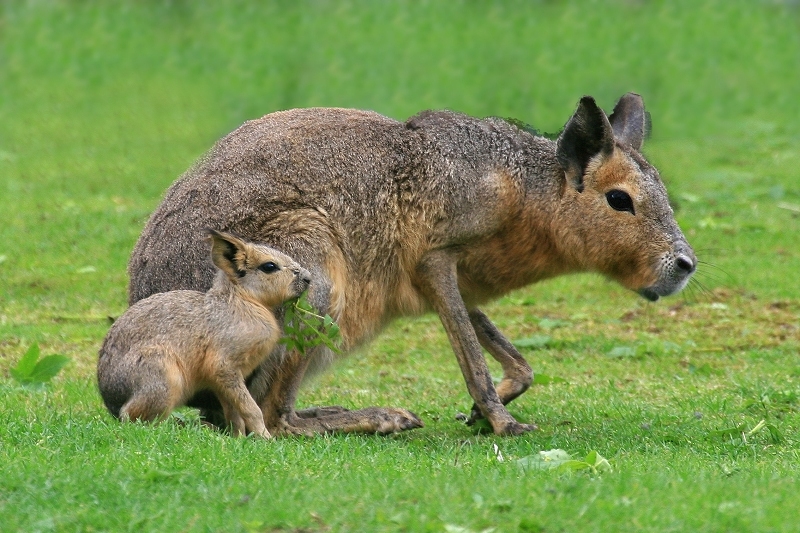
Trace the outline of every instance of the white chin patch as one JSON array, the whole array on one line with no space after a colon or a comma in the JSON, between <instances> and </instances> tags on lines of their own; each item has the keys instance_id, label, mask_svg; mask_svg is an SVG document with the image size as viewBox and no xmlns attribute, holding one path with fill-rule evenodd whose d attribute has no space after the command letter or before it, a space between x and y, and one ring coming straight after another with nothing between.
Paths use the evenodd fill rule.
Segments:
<instances>
[{"instance_id":1,"label":"white chin patch","mask_svg":"<svg viewBox=\"0 0 800 533\"><path fill-rule=\"evenodd\" d=\"M679 292L685 288L691 277L691 273L679 279L673 279L661 280L653 286L640 290L639 294L651 301L655 301L662 297L671 295Z\"/></svg>"}]
</instances>

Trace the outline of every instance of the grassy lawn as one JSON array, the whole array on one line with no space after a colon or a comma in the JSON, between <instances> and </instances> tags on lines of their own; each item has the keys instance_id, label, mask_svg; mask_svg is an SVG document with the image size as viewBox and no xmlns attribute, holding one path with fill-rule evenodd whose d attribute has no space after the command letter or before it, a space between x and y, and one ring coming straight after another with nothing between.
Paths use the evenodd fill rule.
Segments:
<instances>
[{"instance_id":1,"label":"grassy lawn","mask_svg":"<svg viewBox=\"0 0 800 533\"><path fill-rule=\"evenodd\" d=\"M445 2L69 2L0 2L0 531L190 531L299 532L352 531L536 532L607 531L796 531L800 470L800 112L800 9L791 1ZM655 130L644 151L666 180L680 223L702 262L694 283L681 295L652 304L594 275L559 278L509 295L484 309L521 348L538 374L559 379L535 386L509 408L519 421L538 423L540 430L517 438L499 438L454 419L472 405L451 350L436 316L395 322L368 349L345 360L302 392L302 405L403 406L422 416L426 428L389 437L347 435L260 441L230 438L201 427L189 410L159 426L121 425L105 411L94 380L97 351L111 321L126 308L126 263L134 242L165 189L216 140L244 121L280 109L323 105L372 109L401 120L424 108L451 108L478 116L516 117L544 131L559 131L583 94L593 94L607 110L626 91L640 92L651 114ZM47 386L36 390L18 385L9 372L34 341L45 354L65 354L71 361ZM541 450L563 449L578 460L595 451L609 461L611 469L571 471L530 466Z\"/></svg>"}]
</instances>

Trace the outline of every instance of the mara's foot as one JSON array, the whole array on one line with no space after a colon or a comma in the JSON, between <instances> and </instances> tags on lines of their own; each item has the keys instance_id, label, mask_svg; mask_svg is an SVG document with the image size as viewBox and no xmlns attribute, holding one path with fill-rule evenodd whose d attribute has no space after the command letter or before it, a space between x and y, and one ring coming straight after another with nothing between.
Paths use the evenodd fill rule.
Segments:
<instances>
[{"instance_id":1,"label":"mara's foot","mask_svg":"<svg viewBox=\"0 0 800 533\"><path fill-rule=\"evenodd\" d=\"M417 428L423 427L422 421L413 413L407 410L399 408L385 408L371 407L358 410L339 410L328 408L319 408L316 414L312 411L310 417L308 410L281 416L279 424L273 433L277 434L310 435L324 433L356 433L384 435Z\"/></svg>"}]
</instances>

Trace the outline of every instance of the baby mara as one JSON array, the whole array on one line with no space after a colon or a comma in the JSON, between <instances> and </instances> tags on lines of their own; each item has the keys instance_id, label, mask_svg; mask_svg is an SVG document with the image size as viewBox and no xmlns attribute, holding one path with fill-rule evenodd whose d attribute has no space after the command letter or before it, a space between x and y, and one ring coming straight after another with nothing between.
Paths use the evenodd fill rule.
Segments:
<instances>
[{"instance_id":1,"label":"baby mara","mask_svg":"<svg viewBox=\"0 0 800 533\"><path fill-rule=\"evenodd\" d=\"M246 242L230 234L210 230L212 260L218 269L213 285L206 293L189 290L178 290L154 295L133 305L112 326L101 348L98 366L98 381L101 394L109 411L121 420L151 421L164 418L198 392L208 390L214 393L221 403L226 421L235 436L251 432L266 439L271 436L265 425L261 410L247 389L244 380L274 349L282 332L272 310L287 301L299 297L308 287L311 275L289 257L271 248Z\"/></svg>"}]
</instances>

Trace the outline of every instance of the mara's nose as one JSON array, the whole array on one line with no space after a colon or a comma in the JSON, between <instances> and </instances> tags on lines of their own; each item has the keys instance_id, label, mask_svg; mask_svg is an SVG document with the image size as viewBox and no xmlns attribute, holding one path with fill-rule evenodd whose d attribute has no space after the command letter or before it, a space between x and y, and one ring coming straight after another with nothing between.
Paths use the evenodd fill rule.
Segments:
<instances>
[{"instance_id":1,"label":"mara's nose","mask_svg":"<svg viewBox=\"0 0 800 533\"><path fill-rule=\"evenodd\" d=\"M311 281L311 276L309 272L304 270L300 270L295 272L296 275L304 284L309 285Z\"/></svg>"},{"instance_id":2,"label":"mara's nose","mask_svg":"<svg viewBox=\"0 0 800 533\"><path fill-rule=\"evenodd\" d=\"M676 267L687 274L691 274L695 271L696 267L696 259L693 258L685 254L679 254L676 259Z\"/></svg>"}]
</instances>

